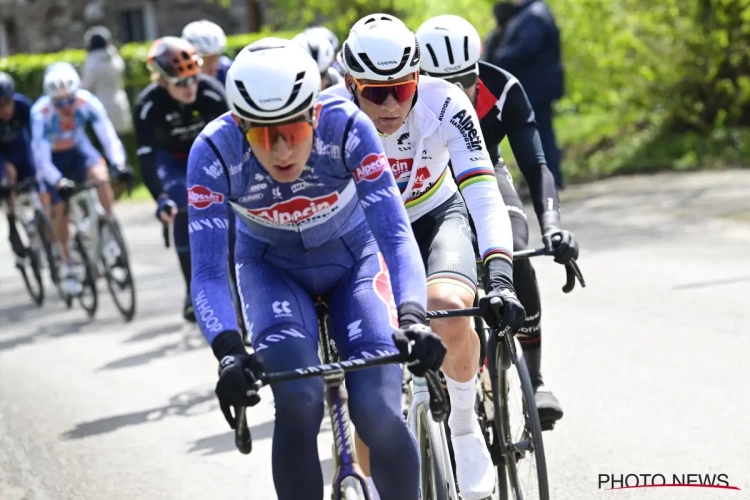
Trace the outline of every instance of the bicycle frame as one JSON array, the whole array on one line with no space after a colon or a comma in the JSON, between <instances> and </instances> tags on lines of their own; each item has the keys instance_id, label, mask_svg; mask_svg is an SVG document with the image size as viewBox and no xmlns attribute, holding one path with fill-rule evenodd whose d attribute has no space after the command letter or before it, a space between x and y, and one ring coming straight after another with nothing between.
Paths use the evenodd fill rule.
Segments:
<instances>
[{"instance_id":1,"label":"bicycle frame","mask_svg":"<svg viewBox=\"0 0 750 500\"><path fill-rule=\"evenodd\" d=\"M312 377L322 377L326 385L326 394L334 437L337 467L333 484L334 500L341 500L341 487L346 479L353 478L361 485L365 500L373 500L362 471L358 464L350 428L350 421L346 404L348 399L343 383L346 372L378 366L401 363L403 360L401 354L391 354L374 358L349 360L298 369L291 371L261 375L259 386ZM444 420L447 413L447 397L442 388L437 374L428 372L426 379L429 388L430 400L429 404L434 418L440 421ZM248 454L252 449L252 438L246 422L245 407L235 408L235 443L241 453Z\"/></svg>"},{"instance_id":2,"label":"bicycle frame","mask_svg":"<svg viewBox=\"0 0 750 500\"><path fill-rule=\"evenodd\" d=\"M98 263L100 241L99 226L98 222L100 218L104 216L104 210L99 200L95 185L81 190L72 196L69 201L69 220L73 225L76 230L70 234L74 235L81 232L86 235L89 245L89 253L94 261Z\"/></svg>"}]
</instances>

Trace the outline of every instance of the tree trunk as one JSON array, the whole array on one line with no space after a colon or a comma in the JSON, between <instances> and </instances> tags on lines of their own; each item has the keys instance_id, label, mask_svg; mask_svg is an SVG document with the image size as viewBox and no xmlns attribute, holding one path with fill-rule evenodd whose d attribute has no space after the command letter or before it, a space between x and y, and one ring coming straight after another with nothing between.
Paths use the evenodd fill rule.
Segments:
<instances>
[{"instance_id":1,"label":"tree trunk","mask_svg":"<svg viewBox=\"0 0 750 500\"><path fill-rule=\"evenodd\" d=\"M249 32L254 33L259 32L263 25L263 12L261 4L259 0L246 0L246 11L248 18Z\"/></svg>"}]
</instances>

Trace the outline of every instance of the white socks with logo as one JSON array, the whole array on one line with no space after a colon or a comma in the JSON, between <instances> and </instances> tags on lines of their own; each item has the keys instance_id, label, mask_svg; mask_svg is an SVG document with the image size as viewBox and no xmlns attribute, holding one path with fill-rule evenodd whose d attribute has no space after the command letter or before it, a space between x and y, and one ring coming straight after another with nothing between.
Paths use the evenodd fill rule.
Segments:
<instances>
[{"instance_id":1,"label":"white socks with logo","mask_svg":"<svg viewBox=\"0 0 750 500\"><path fill-rule=\"evenodd\" d=\"M476 393L476 374L469 382L459 382L447 376L445 376L450 399L451 411L449 419L449 424L452 435L459 436L471 434L476 426L478 425L475 411Z\"/></svg>"}]
</instances>

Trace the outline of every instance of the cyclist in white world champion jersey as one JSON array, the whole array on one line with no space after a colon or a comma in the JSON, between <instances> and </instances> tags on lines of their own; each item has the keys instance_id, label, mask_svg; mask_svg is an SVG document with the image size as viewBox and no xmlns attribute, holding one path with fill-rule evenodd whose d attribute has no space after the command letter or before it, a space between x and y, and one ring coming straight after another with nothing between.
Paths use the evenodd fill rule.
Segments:
<instances>
[{"instance_id":1,"label":"cyclist in white world champion jersey","mask_svg":"<svg viewBox=\"0 0 750 500\"><path fill-rule=\"evenodd\" d=\"M512 279L512 233L509 218L495 180L493 168L473 106L462 90L442 80L418 75L421 57L416 37L398 18L384 14L373 14L362 19L353 26L342 50L346 82L323 91L352 99L372 120L381 134L386 154L400 190L427 270L428 310L472 307L476 291L477 277L467 206L476 226L480 250L488 279L488 296L480 305L485 308L492 297L499 297L503 305L502 327L516 331L524 321L525 313L515 294ZM444 341L448 350L442 368L446 377L451 403L450 427L455 456L457 477L462 497L467 500L480 500L490 495L494 487L494 470L475 412L475 387L480 345L468 317L433 320L431 327ZM456 180L448 173L449 163Z\"/></svg>"}]
</instances>

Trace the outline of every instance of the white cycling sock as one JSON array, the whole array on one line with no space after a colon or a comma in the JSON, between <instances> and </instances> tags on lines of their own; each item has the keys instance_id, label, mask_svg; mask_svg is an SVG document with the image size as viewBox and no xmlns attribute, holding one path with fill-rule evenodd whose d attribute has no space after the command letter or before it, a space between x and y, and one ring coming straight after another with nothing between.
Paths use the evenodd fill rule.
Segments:
<instances>
[{"instance_id":1,"label":"white cycling sock","mask_svg":"<svg viewBox=\"0 0 750 500\"><path fill-rule=\"evenodd\" d=\"M450 401L451 411L449 419L449 424L452 436L458 436L471 434L477 424L477 417L475 412L476 390L476 374L469 382L459 382L445 375Z\"/></svg>"},{"instance_id":2,"label":"white cycling sock","mask_svg":"<svg viewBox=\"0 0 750 500\"><path fill-rule=\"evenodd\" d=\"M372 500L381 500L380 498L377 490L374 483L373 478L368 476L366 479L368 486L370 490Z\"/></svg>"}]
</instances>

